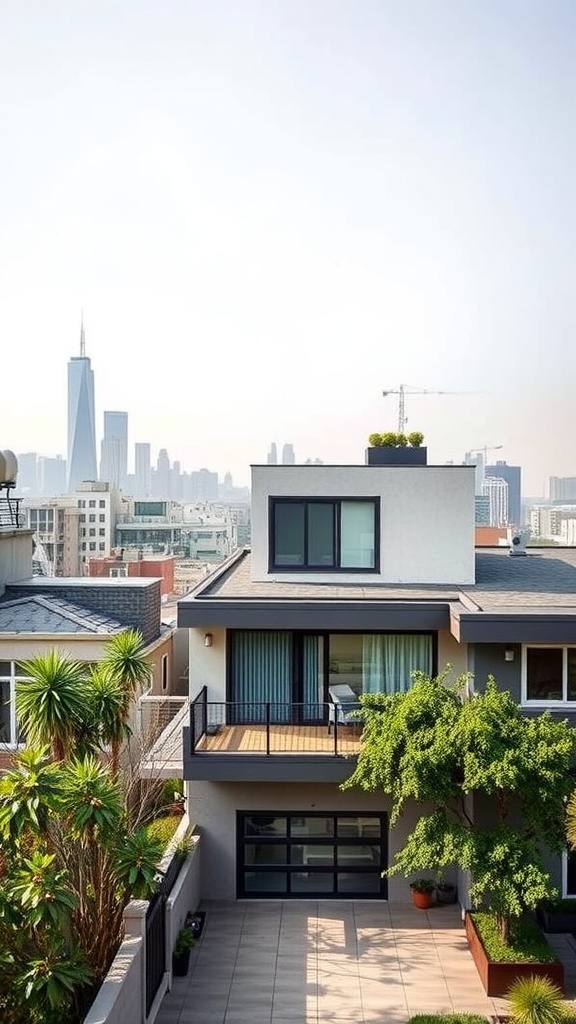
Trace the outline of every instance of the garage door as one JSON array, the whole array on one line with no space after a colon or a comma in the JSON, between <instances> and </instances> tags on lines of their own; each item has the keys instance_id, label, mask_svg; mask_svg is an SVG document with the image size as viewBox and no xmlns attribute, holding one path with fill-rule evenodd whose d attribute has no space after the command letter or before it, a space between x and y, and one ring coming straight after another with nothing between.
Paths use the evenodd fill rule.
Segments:
<instances>
[{"instance_id":1,"label":"garage door","mask_svg":"<svg viewBox=\"0 0 576 1024\"><path fill-rule=\"evenodd\" d=\"M383 814L360 815L356 813L308 812L297 813L237 811L237 894L239 898L372 898L379 899L387 897L387 882L381 875L387 866L387 816Z\"/></svg>"}]
</instances>

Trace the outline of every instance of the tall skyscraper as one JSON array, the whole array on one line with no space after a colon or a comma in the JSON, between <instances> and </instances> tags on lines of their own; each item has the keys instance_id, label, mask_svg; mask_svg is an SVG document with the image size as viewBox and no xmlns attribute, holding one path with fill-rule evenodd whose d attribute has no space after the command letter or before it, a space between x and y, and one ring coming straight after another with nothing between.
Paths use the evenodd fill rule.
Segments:
<instances>
[{"instance_id":1,"label":"tall skyscraper","mask_svg":"<svg viewBox=\"0 0 576 1024\"><path fill-rule=\"evenodd\" d=\"M485 466L485 477L499 477L506 481L508 485L508 523L513 525L519 530L522 525L521 498L521 466L509 465L504 461L498 461L494 464Z\"/></svg>"},{"instance_id":2,"label":"tall skyscraper","mask_svg":"<svg viewBox=\"0 0 576 1024\"><path fill-rule=\"evenodd\" d=\"M135 496L139 498L147 498L151 496L151 447L149 443L135 443Z\"/></svg>"},{"instance_id":3,"label":"tall skyscraper","mask_svg":"<svg viewBox=\"0 0 576 1024\"><path fill-rule=\"evenodd\" d=\"M68 493L74 493L83 480L97 480L94 387L94 377L89 358L85 354L85 341L84 326L82 320L80 340L80 355L71 358L68 364L68 457L67 461L68 473L67 485Z\"/></svg>"},{"instance_id":4,"label":"tall skyscraper","mask_svg":"<svg viewBox=\"0 0 576 1024\"><path fill-rule=\"evenodd\" d=\"M104 411L104 436L101 448L100 480L109 483L120 490L124 490L126 485L127 471L128 425L128 413L119 411Z\"/></svg>"},{"instance_id":5,"label":"tall skyscraper","mask_svg":"<svg viewBox=\"0 0 576 1024\"><path fill-rule=\"evenodd\" d=\"M267 464L272 465L276 465L278 460L277 455L277 446L275 442L272 442L270 449L267 456Z\"/></svg>"},{"instance_id":6,"label":"tall skyscraper","mask_svg":"<svg viewBox=\"0 0 576 1024\"><path fill-rule=\"evenodd\" d=\"M295 465L295 455L293 446L290 442L283 445L282 454L282 465Z\"/></svg>"}]
</instances>

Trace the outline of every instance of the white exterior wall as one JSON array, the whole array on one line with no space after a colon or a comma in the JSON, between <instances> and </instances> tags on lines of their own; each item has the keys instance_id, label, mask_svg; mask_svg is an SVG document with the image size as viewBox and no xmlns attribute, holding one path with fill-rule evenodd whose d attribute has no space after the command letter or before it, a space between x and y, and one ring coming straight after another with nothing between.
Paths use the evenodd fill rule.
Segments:
<instances>
[{"instance_id":1,"label":"white exterior wall","mask_svg":"<svg viewBox=\"0 0 576 1024\"><path fill-rule=\"evenodd\" d=\"M208 699L212 701L226 701L226 629L208 627L200 629L190 629L189 650L189 695L193 700L205 684L208 688ZM212 647L205 647L205 634L209 632L212 636Z\"/></svg>"},{"instance_id":2,"label":"white exterior wall","mask_svg":"<svg viewBox=\"0 0 576 1024\"><path fill-rule=\"evenodd\" d=\"M370 794L357 790L341 792L337 785L322 783L297 784L261 783L195 783L187 783L189 817L198 828L202 837L201 890L203 899L234 899L236 895L236 811L267 810L302 812L308 811L349 812L361 814L389 812L389 799L381 794ZM416 821L416 808L405 813L398 826L389 833L388 863L392 864L396 851L403 846ZM405 879L394 875L388 882L388 899L395 902L411 902L411 895Z\"/></svg>"},{"instance_id":3,"label":"white exterior wall","mask_svg":"<svg viewBox=\"0 0 576 1024\"><path fill-rule=\"evenodd\" d=\"M474 467L434 466L415 467L329 466L252 466L252 579L257 580L278 579L286 582L375 583L406 584L474 584L474 528L475 522ZM268 572L269 535L269 496L304 497L379 497L381 505L380 546L380 573Z\"/></svg>"}]
</instances>

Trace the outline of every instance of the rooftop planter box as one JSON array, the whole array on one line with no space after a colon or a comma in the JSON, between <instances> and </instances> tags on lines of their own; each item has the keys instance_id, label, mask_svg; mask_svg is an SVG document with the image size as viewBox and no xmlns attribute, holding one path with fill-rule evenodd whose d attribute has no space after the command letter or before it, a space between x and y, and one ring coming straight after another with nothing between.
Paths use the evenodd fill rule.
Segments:
<instances>
[{"instance_id":1,"label":"rooftop planter box","mask_svg":"<svg viewBox=\"0 0 576 1024\"><path fill-rule=\"evenodd\" d=\"M531 976L546 977L563 992L564 988L564 967L559 961L544 962L536 960L525 960L497 961L490 958L478 931L473 918L467 911L465 918L465 930L470 950L484 988L487 995L493 997L505 997L513 981L519 977L527 977ZM551 956L555 955L550 948Z\"/></svg>"},{"instance_id":2,"label":"rooftop planter box","mask_svg":"<svg viewBox=\"0 0 576 1024\"><path fill-rule=\"evenodd\" d=\"M377 447L368 447L365 452L365 464L371 466L423 466L427 465L427 447L395 447L379 446Z\"/></svg>"}]
</instances>

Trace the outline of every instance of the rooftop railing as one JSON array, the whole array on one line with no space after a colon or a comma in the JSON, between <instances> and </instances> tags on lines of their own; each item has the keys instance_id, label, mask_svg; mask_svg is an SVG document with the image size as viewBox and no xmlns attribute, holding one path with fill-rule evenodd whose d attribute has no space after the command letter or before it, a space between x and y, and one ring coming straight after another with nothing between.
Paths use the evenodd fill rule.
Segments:
<instances>
[{"instance_id":1,"label":"rooftop railing","mask_svg":"<svg viewBox=\"0 0 576 1024\"><path fill-rule=\"evenodd\" d=\"M7 496L0 496L0 528L9 529L22 528L25 524L25 517L23 512L21 512L21 499Z\"/></svg>"},{"instance_id":2,"label":"rooftop railing","mask_svg":"<svg viewBox=\"0 0 576 1024\"><path fill-rule=\"evenodd\" d=\"M334 714L334 705L327 702L300 702L296 703L239 701L214 702L207 699L207 687L203 688L190 705L190 754L200 756L235 754L255 756L291 755L296 754L337 756L350 756L358 752L362 723L355 714Z\"/></svg>"}]
</instances>

